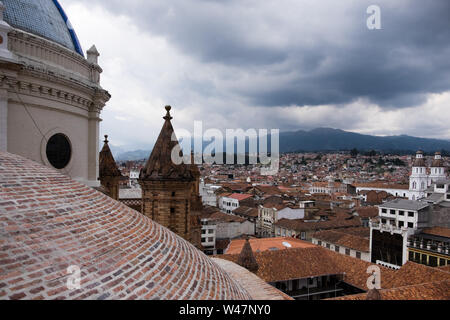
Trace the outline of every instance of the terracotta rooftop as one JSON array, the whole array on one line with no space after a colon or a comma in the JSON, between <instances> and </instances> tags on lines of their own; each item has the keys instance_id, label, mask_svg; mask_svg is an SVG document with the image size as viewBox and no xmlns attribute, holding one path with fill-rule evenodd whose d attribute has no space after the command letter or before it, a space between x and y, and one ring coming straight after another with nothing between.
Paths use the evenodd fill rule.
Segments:
<instances>
[{"instance_id":1,"label":"terracotta rooftop","mask_svg":"<svg viewBox=\"0 0 450 320\"><path fill-rule=\"evenodd\" d=\"M239 201L241 201L252 197L252 195L246 194L242 194L234 193L230 195L227 197L238 200Z\"/></svg>"},{"instance_id":2,"label":"terracotta rooftop","mask_svg":"<svg viewBox=\"0 0 450 320\"><path fill-rule=\"evenodd\" d=\"M276 226L281 227L291 230L300 231L323 230L341 228L352 227L356 227L361 226L361 222L359 218L356 217L352 219L335 219L328 221L306 222L301 219L292 219L294 220L286 219L281 219L277 222L273 224Z\"/></svg>"},{"instance_id":3,"label":"terracotta rooftop","mask_svg":"<svg viewBox=\"0 0 450 320\"><path fill-rule=\"evenodd\" d=\"M450 228L442 227L430 227L432 228L427 228L423 229L422 233L431 235L443 237L450 238Z\"/></svg>"},{"instance_id":4,"label":"terracotta rooftop","mask_svg":"<svg viewBox=\"0 0 450 320\"><path fill-rule=\"evenodd\" d=\"M381 296L381 300L450 300L450 279L445 281L435 282L413 285L383 290L378 290ZM329 299L330 300L367 300L367 293L362 293L364 294L351 295L337 298Z\"/></svg>"},{"instance_id":5,"label":"terracotta rooftop","mask_svg":"<svg viewBox=\"0 0 450 320\"><path fill-rule=\"evenodd\" d=\"M141 214L110 198L51 169L16 155L0 152L0 299L250 299L248 292L210 259L189 243ZM81 288L71 291L67 286L69 266L79 266L81 270Z\"/></svg>"},{"instance_id":6,"label":"terracotta rooftop","mask_svg":"<svg viewBox=\"0 0 450 320\"><path fill-rule=\"evenodd\" d=\"M256 274L267 282L274 282L332 274L341 274L345 273L344 281L363 290L367 290L367 268L373 264L365 261L331 251L321 247L317 246L308 248L298 248L287 250L254 252L259 268ZM421 285L428 283L438 283L444 281L450 281L450 273L436 268L429 267L411 262L407 262L403 267L398 270L394 270L379 266L381 271L381 285L382 289L388 289ZM227 254L219 257L232 261L237 261L237 255L229 255ZM440 295L448 298L448 292Z\"/></svg>"},{"instance_id":7,"label":"terracotta rooftop","mask_svg":"<svg viewBox=\"0 0 450 320\"><path fill-rule=\"evenodd\" d=\"M409 185L401 184L396 184L381 182L374 182L370 183L354 183L353 185L358 188L366 188L385 189L398 189L409 190Z\"/></svg>"},{"instance_id":8,"label":"terracotta rooftop","mask_svg":"<svg viewBox=\"0 0 450 320\"><path fill-rule=\"evenodd\" d=\"M251 217L258 217L258 210L259 209L245 206L240 206L240 207L234 210L233 211L234 214L236 214Z\"/></svg>"},{"instance_id":9,"label":"terracotta rooftop","mask_svg":"<svg viewBox=\"0 0 450 320\"><path fill-rule=\"evenodd\" d=\"M341 246L359 251L366 252L370 252L370 239L363 237L350 234L344 232L340 232L339 230L326 230L317 232L312 235L312 238L318 239L323 241Z\"/></svg>"},{"instance_id":10,"label":"terracotta rooftop","mask_svg":"<svg viewBox=\"0 0 450 320\"><path fill-rule=\"evenodd\" d=\"M316 247L312 243L289 237L279 237L277 238L259 238L257 239L253 238L249 240L251 246L254 252L260 252L270 250L286 250L287 248L283 244L283 242L288 242L292 248L303 248ZM229 254L239 254L241 251L246 241L242 239L237 239L231 241L227 251L224 253Z\"/></svg>"}]
</instances>

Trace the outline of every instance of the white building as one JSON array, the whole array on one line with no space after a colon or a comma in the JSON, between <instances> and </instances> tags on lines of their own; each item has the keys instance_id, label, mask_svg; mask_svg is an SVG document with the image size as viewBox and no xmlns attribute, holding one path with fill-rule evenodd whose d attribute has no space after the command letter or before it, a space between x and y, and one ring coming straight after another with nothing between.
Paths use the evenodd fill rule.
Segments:
<instances>
[{"instance_id":1,"label":"white building","mask_svg":"<svg viewBox=\"0 0 450 320\"><path fill-rule=\"evenodd\" d=\"M200 182L199 189L199 193L202 199L202 203L205 205L216 207L218 206L217 199L216 191L222 187L218 185L208 184L204 184L204 179L201 179Z\"/></svg>"},{"instance_id":2,"label":"white building","mask_svg":"<svg viewBox=\"0 0 450 320\"><path fill-rule=\"evenodd\" d=\"M222 212L224 212L228 214L232 213L235 209L239 208L239 202L252 197L252 195L246 194L241 194L235 193L227 196L221 197L220 196L219 203L219 208L220 208Z\"/></svg>"},{"instance_id":3,"label":"white building","mask_svg":"<svg viewBox=\"0 0 450 320\"><path fill-rule=\"evenodd\" d=\"M99 54L95 46L88 50L85 57L75 33L63 10L55 0L4 0L0 7L0 71L2 75L0 83L0 150L20 155L37 162L54 168L64 174L89 186L99 186L99 133L100 113L111 95L100 86L100 76L102 69L98 63Z\"/></svg>"}]
</instances>

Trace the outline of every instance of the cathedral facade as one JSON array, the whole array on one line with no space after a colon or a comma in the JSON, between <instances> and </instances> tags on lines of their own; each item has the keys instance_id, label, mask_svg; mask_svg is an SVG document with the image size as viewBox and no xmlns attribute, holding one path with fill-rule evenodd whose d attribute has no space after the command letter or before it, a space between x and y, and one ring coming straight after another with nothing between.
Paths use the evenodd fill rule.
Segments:
<instances>
[{"instance_id":1,"label":"cathedral facade","mask_svg":"<svg viewBox=\"0 0 450 320\"><path fill-rule=\"evenodd\" d=\"M412 171L410 176L409 197L410 200L417 200L423 198L427 196L427 189L434 183L441 180L445 180L447 177L446 169L440 152L436 152L435 156L430 168L427 167L423 152L422 151L418 151L412 165Z\"/></svg>"}]
</instances>

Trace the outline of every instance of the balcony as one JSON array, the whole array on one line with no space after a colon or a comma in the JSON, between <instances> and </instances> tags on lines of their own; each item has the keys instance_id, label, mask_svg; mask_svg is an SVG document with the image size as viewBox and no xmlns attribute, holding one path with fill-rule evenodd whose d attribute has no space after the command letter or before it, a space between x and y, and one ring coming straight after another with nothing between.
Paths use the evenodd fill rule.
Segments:
<instances>
[{"instance_id":1,"label":"balcony","mask_svg":"<svg viewBox=\"0 0 450 320\"><path fill-rule=\"evenodd\" d=\"M450 256L450 243L448 242L441 242L423 239L424 238L415 237L411 237L413 238L408 239L407 246L410 248L415 248L433 253Z\"/></svg>"}]
</instances>

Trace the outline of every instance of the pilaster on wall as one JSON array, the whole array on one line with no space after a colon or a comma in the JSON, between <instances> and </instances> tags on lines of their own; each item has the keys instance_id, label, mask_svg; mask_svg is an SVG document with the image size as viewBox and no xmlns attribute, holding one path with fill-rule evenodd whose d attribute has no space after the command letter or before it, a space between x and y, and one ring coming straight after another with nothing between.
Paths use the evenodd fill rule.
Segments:
<instances>
[{"instance_id":1,"label":"pilaster on wall","mask_svg":"<svg viewBox=\"0 0 450 320\"><path fill-rule=\"evenodd\" d=\"M7 144L8 138L8 129L7 125L8 121L8 107L7 92L3 90L1 91L0 92L0 151L7 151L8 143Z\"/></svg>"},{"instance_id":2,"label":"pilaster on wall","mask_svg":"<svg viewBox=\"0 0 450 320\"><path fill-rule=\"evenodd\" d=\"M100 112L96 110L89 112L88 128L89 132L88 145L88 186L100 186L100 182L98 181L99 173L99 122L102 120L99 118Z\"/></svg>"}]
</instances>

